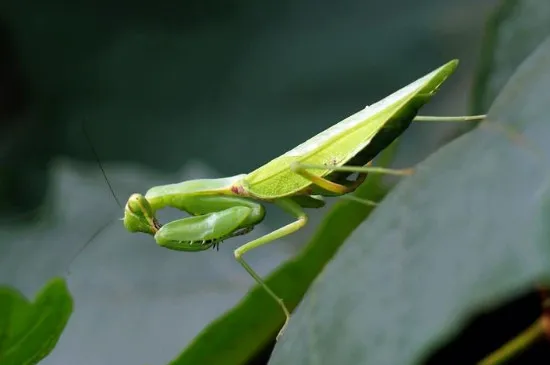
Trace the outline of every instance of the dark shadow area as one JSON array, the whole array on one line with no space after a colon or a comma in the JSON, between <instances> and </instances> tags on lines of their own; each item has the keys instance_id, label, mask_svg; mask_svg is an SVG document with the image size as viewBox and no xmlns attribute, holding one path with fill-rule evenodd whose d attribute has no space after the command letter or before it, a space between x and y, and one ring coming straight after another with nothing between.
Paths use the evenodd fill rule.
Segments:
<instances>
[{"instance_id":1,"label":"dark shadow area","mask_svg":"<svg viewBox=\"0 0 550 365\"><path fill-rule=\"evenodd\" d=\"M534 323L541 314L541 299L538 293L534 292L523 296L489 313L478 316L472 320L460 334L459 336L432 355L424 364L428 365L451 364L475 364L516 336ZM550 357L550 345L547 340L542 339L512 360L507 364L513 365L526 364L547 364Z\"/></svg>"}]
</instances>

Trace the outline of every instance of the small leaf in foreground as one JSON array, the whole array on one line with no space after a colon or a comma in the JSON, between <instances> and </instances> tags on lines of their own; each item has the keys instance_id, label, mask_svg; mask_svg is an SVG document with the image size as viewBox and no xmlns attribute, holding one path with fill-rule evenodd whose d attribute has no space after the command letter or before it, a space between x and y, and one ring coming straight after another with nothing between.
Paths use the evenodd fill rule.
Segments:
<instances>
[{"instance_id":1,"label":"small leaf in foreground","mask_svg":"<svg viewBox=\"0 0 550 365\"><path fill-rule=\"evenodd\" d=\"M48 355L55 346L73 310L73 300L67 288L65 280L58 278L53 278L37 295L35 301L31 303L18 291L9 287L0 287L0 364L5 365L32 365L36 364Z\"/></svg>"}]
</instances>

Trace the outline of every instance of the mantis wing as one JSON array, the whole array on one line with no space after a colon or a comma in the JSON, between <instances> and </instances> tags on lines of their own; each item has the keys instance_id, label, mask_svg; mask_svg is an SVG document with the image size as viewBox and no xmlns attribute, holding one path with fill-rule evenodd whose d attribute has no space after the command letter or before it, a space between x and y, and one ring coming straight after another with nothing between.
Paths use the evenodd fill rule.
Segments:
<instances>
[{"instance_id":1,"label":"mantis wing","mask_svg":"<svg viewBox=\"0 0 550 365\"><path fill-rule=\"evenodd\" d=\"M334 171L329 167L342 166L347 164L363 166L389 145L395 139L401 135L413 120L419 108L429 101L443 83L456 69L458 61L453 60L372 105L368 106L318 134L282 155L246 175L244 179L244 187L249 194L257 198L268 199L291 196L313 184L311 180L297 174L290 169L291 164L295 162L314 165L326 165L327 169L317 169L309 172L323 178Z\"/></svg>"}]
</instances>

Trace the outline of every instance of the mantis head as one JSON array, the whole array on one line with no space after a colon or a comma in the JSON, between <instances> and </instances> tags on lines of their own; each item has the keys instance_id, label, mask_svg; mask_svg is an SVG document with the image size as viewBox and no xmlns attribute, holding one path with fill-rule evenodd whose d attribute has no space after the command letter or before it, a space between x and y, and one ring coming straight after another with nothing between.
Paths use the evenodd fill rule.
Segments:
<instances>
[{"instance_id":1,"label":"mantis head","mask_svg":"<svg viewBox=\"0 0 550 365\"><path fill-rule=\"evenodd\" d=\"M154 215L154 212L151 206L147 200L143 195L135 193L131 195L126 204L124 212L124 225L127 230L131 232L140 232L153 235L159 230L160 226Z\"/></svg>"}]
</instances>

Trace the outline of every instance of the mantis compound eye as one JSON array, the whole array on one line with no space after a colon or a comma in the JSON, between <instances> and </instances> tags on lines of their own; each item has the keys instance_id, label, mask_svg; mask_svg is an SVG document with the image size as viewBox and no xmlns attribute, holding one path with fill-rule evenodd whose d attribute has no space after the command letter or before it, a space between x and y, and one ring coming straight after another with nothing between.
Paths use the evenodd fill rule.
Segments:
<instances>
[{"instance_id":1,"label":"mantis compound eye","mask_svg":"<svg viewBox=\"0 0 550 365\"><path fill-rule=\"evenodd\" d=\"M151 206L147 200L143 195L139 194L132 194L128 200L126 204L126 209L132 213L144 217L153 217L153 209L151 209Z\"/></svg>"},{"instance_id":2,"label":"mantis compound eye","mask_svg":"<svg viewBox=\"0 0 550 365\"><path fill-rule=\"evenodd\" d=\"M126 204L124 211L124 225L130 232L141 232L151 234L155 234L159 227L154 215L154 212L146 198L140 194L132 194Z\"/></svg>"}]
</instances>

